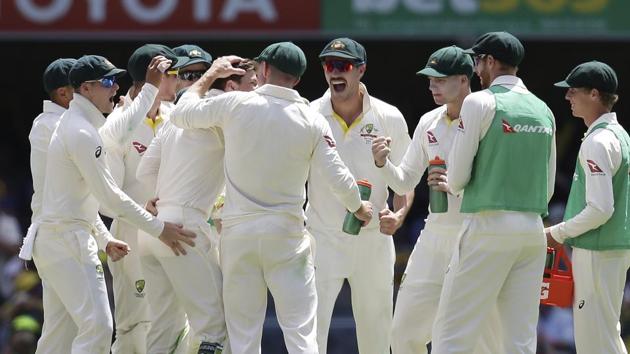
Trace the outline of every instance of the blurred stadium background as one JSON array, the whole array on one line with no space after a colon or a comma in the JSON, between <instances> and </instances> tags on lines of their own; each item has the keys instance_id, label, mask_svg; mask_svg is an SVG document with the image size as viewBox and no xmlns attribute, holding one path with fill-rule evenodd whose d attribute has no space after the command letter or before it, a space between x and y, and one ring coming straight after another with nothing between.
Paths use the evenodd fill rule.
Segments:
<instances>
[{"instance_id":1,"label":"blurred stadium background","mask_svg":"<svg viewBox=\"0 0 630 354\"><path fill-rule=\"evenodd\" d=\"M199 45L216 57L231 54L252 58L271 42L290 39L304 49L310 65L297 89L309 100L317 99L327 88L316 56L327 42L334 37L349 36L363 43L368 52L368 69L364 79L370 94L397 106L405 115L411 135L420 116L435 106L428 90L428 81L415 75L433 51L453 43L467 49L478 35L488 31L507 30L518 36L526 47L526 57L518 72L528 88L548 103L557 118L558 171L555 195L550 206L550 222L557 222L562 216L580 141L585 128L581 120L572 117L563 91L555 89L551 84L562 79L576 65L587 60L599 60L610 64L618 73L620 102L616 106L620 122L628 128L627 81L630 77L629 57L630 25L626 18L630 8L629 0L143 0L0 0L0 37L2 72L0 96L4 126L0 135L0 353L32 353L30 346L37 337L41 319L41 291L32 266L27 271L15 256L30 219L31 178L29 168L29 145L27 137L33 120L41 111L41 101L46 98L41 78L44 69L53 59L91 54L104 55L119 67L125 67L132 50L145 43L161 43L172 46L188 43ZM542 307L539 328L539 354L574 353L571 310ZM416 190L415 203L404 225L395 236L397 255L396 273L398 282L427 215L427 189L423 181ZM329 346L331 354L357 353L348 287L344 287L337 304ZM283 353L283 341L270 304L263 340L263 353ZM630 311L623 311L622 332L627 339ZM131 83L128 77L122 80L120 94L124 94ZM630 291L623 306L630 309ZM472 89L480 89L475 77Z\"/></svg>"}]
</instances>

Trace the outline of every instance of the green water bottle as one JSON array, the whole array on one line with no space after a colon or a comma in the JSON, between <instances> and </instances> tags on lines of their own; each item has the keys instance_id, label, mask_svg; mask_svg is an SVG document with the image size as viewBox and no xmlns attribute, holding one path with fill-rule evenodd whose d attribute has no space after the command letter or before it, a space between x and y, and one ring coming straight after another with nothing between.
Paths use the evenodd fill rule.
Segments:
<instances>
[{"instance_id":1,"label":"green water bottle","mask_svg":"<svg viewBox=\"0 0 630 354\"><path fill-rule=\"evenodd\" d=\"M362 226L363 221L359 220L352 212L348 211L345 217L343 224L342 231L349 234L354 235L358 235ZM357 183L360 192L361 200L365 201L369 200L371 193L371 189L372 185L366 180L358 180Z\"/></svg>"},{"instance_id":2,"label":"green water bottle","mask_svg":"<svg viewBox=\"0 0 630 354\"><path fill-rule=\"evenodd\" d=\"M447 212L448 208L448 202L447 193L442 191L434 190L431 186L429 189L429 197L430 209L431 213L443 213ZM429 161L429 172L433 168L439 167L440 168L446 169L446 162L437 155L434 159Z\"/></svg>"}]
</instances>

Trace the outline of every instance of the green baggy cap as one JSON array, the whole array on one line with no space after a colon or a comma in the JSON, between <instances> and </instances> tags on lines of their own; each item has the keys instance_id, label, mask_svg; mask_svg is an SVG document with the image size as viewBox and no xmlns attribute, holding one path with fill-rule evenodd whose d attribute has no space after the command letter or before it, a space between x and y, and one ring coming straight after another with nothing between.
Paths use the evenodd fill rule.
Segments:
<instances>
[{"instance_id":1,"label":"green baggy cap","mask_svg":"<svg viewBox=\"0 0 630 354\"><path fill-rule=\"evenodd\" d=\"M432 54L426 64L425 68L417 72L417 75L423 75L433 77L445 77L455 75L465 75L470 78L472 76L474 64L472 58L464 52L464 50L456 46L449 46L438 50Z\"/></svg>"},{"instance_id":2,"label":"green baggy cap","mask_svg":"<svg viewBox=\"0 0 630 354\"><path fill-rule=\"evenodd\" d=\"M69 73L72 67L78 60L71 58L61 58L54 61L48 65L43 74L43 84L45 91L49 93L58 88L70 85L69 77Z\"/></svg>"},{"instance_id":3,"label":"green baggy cap","mask_svg":"<svg viewBox=\"0 0 630 354\"><path fill-rule=\"evenodd\" d=\"M479 37L474 44L472 48L465 50L466 53L476 55L488 54L505 63L514 66L518 66L523 60L525 52L523 45L515 36L507 32L489 32Z\"/></svg>"},{"instance_id":4,"label":"green baggy cap","mask_svg":"<svg viewBox=\"0 0 630 354\"><path fill-rule=\"evenodd\" d=\"M134 82L141 82L145 81L147 71L149 64L154 57L161 55L172 61L172 63L168 70L177 69L187 64L188 60L189 60L187 56L177 56L172 49L164 45L158 44L146 44L135 50L128 60L127 68L131 77Z\"/></svg>"},{"instance_id":5,"label":"green baggy cap","mask_svg":"<svg viewBox=\"0 0 630 354\"><path fill-rule=\"evenodd\" d=\"M83 82L102 79L100 78L116 76L117 77L123 76L126 72L126 70L117 68L106 58L98 55L85 55L76 61L76 62L72 67L69 73L69 79L72 86L76 88L80 86Z\"/></svg>"},{"instance_id":6,"label":"green baggy cap","mask_svg":"<svg viewBox=\"0 0 630 354\"><path fill-rule=\"evenodd\" d=\"M326 45L322 51L319 56L320 59L331 56L354 60L356 62L366 63L367 57L365 49L361 44L352 39L343 37L345 38L338 38L331 41Z\"/></svg>"},{"instance_id":7,"label":"green baggy cap","mask_svg":"<svg viewBox=\"0 0 630 354\"><path fill-rule=\"evenodd\" d=\"M576 66L568 75L564 81L557 82L554 85L558 87L569 88L594 88L606 93L615 93L618 85L618 80L615 71L608 65L602 62L596 61L590 61Z\"/></svg>"},{"instance_id":8,"label":"green baggy cap","mask_svg":"<svg viewBox=\"0 0 630 354\"><path fill-rule=\"evenodd\" d=\"M196 45L189 44L185 44L172 49L175 54L180 57L186 57L189 59L184 66L189 66L194 64L201 63L205 64L209 67L212 63L212 56L208 52L204 50L200 47Z\"/></svg>"},{"instance_id":9,"label":"green baggy cap","mask_svg":"<svg viewBox=\"0 0 630 354\"><path fill-rule=\"evenodd\" d=\"M272 65L281 71L299 78L302 76L306 69L307 64L304 52L296 45L291 42L280 42L269 45L254 60L258 62L266 62Z\"/></svg>"}]
</instances>

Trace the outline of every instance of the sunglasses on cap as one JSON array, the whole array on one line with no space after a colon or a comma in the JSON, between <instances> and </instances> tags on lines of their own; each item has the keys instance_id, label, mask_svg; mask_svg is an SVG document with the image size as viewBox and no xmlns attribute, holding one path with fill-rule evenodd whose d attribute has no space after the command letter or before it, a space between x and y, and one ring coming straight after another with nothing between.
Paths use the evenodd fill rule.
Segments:
<instances>
[{"instance_id":1,"label":"sunglasses on cap","mask_svg":"<svg viewBox=\"0 0 630 354\"><path fill-rule=\"evenodd\" d=\"M339 72L346 72L351 71L355 67L357 67L363 64L363 62L357 61L344 60L336 59L327 59L322 61L326 71L330 73L334 71L335 69Z\"/></svg>"},{"instance_id":2,"label":"sunglasses on cap","mask_svg":"<svg viewBox=\"0 0 630 354\"><path fill-rule=\"evenodd\" d=\"M206 71L187 71L185 72L179 72L178 75L179 79L187 81L195 81L201 78L205 72Z\"/></svg>"},{"instance_id":3,"label":"sunglasses on cap","mask_svg":"<svg viewBox=\"0 0 630 354\"><path fill-rule=\"evenodd\" d=\"M115 76L111 76L109 77L104 77L98 80L90 80L85 82L88 82L93 83L97 82L101 84L104 88L109 88L113 87L116 82L116 78Z\"/></svg>"}]
</instances>

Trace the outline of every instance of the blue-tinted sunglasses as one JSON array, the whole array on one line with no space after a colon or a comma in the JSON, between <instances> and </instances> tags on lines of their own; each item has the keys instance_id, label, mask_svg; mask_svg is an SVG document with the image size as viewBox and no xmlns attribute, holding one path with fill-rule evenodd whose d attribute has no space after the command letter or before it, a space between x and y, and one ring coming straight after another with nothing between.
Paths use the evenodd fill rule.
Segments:
<instances>
[{"instance_id":1,"label":"blue-tinted sunglasses","mask_svg":"<svg viewBox=\"0 0 630 354\"><path fill-rule=\"evenodd\" d=\"M116 78L115 76L112 76L108 77L103 77L103 78L98 80L94 80L86 81L87 82L98 82L105 88L109 88L113 87L116 82Z\"/></svg>"}]
</instances>

